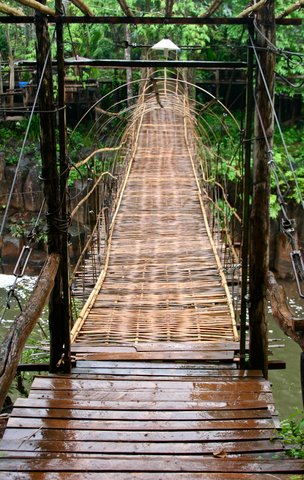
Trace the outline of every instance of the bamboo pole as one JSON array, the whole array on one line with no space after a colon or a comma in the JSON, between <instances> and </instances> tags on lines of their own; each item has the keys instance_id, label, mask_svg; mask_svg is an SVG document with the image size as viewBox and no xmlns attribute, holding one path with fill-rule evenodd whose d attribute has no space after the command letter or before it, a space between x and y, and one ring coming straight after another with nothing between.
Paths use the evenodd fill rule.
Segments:
<instances>
[{"instance_id":1,"label":"bamboo pole","mask_svg":"<svg viewBox=\"0 0 304 480\"><path fill-rule=\"evenodd\" d=\"M20 16L25 16L24 12L23 11L10 6L5 4L1 2L0 3L0 11L9 15Z\"/></svg>"},{"instance_id":2,"label":"bamboo pole","mask_svg":"<svg viewBox=\"0 0 304 480\"><path fill-rule=\"evenodd\" d=\"M299 0L292 5L290 6L280 14L276 16L276 20L279 20L287 16L297 10L303 7L304 7L304 0Z\"/></svg>"},{"instance_id":3,"label":"bamboo pole","mask_svg":"<svg viewBox=\"0 0 304 480\"><path fill-rule=\"evenodd\" d=\"M257 11L263 7L267 2L269 0L260 0L255 4L247 8L240 13L236 18L242 18L246 17L250 14Z\"/></svg>"},{"instance_id":4,"label":"bamboo pole","mask_svg":"<svg viewBox=\"0 0 304 480\"><path fill-rule=\"evenodd\" d=\"M54 253L48 256L47 261L38 278L36 284L24 310L17 318L12 326L0 348L0 409L1 409L9 388L15 376L22 352L27 339L40 317L54 284L54 280L59 266L60 259L59 255Z\"/></svg>"},{"instance_id":5,"label":"bamboo pole","mask_svg":"<svg viewBox=\"0 0 304 480\"><path fill-rule=\"evenodd\" d=\"M34 9L39 12L43 14L55 16L56 14L55 10L52 9L42 4L35 0L15 0L19 3L26 6Z\"/></svg>"}]
</instances>

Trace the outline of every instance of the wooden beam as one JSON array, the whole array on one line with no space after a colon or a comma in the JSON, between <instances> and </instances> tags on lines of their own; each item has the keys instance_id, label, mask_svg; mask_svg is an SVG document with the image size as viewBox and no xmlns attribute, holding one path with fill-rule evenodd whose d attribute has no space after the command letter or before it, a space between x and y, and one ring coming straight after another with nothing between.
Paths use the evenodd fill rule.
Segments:
<instances>
[{"instance_id":1,"label":"wooden beam","mask_svg":"<svg viewBox=\"0 0 304 480\"><path fill-rule=\"evenodd\" d=\"M52 61L51 58L51 45L46 16L37 12L35 21L37 41L37 65L38 79L43 75L39 94L40 124L40 147L42 163L41 175L44 183L44 194L47 206L48 246L49 253L55 253L61 256L62 232L61 202L59 184L60 183L57 163L56 120L53 91ZM65 345L70 342L65 337L66 332L65 321L62 305L62 296L61 265L56 277L54 287L51 293L49 303L50 358L50 369L52 373L58 371L58 363L62 361L65 350Z\"/></svg>"},{"instance_id":2,"label":"wooden beam","mask_svg":"<svg viewBox=\"0 0 304 480\"><path fill-rule=\"evenodd\" d=\"M15 376L23 349L27 339L40 317L54 284L54 279L58 269L60 259L58 254L51 254L48 259L37 280L36 285L22 313L17 318L10 329L0 349L0 410L8 392L10 386Z\"/></svg>"},{"instance_id":3,"label":"wooden beam","mask_svg":"<svg viewBox=\"0 0 304 480\"><path fill-rule=\"evenodd\" d=\"M66 136L67 128L66 124L65 93L65 77L64 54L64 27L62 23L56 23L56 30L57 58L58 101L59 111L57 117L59 148L59 162L60 178L59 182L60 198L61 218L67 220L69 217L67 185L69 174L69 162L67 154L67 145ZM64 346L62 354L64 357L64 361L62 370L68 373L71 367L70 334L72 320L70 294L69 276L70 268L70 261L68 247L69 241L68 224L61 234L61 245L60 282L61 286L60 307L60 314L62 321L62 326L64 342ZM61 0L56 0L56 7L57 11L61 11L63 7Z\"/></svg>"},{"instance_id":4,"label":"wooden beam","mask_svg":"<svg viewBox=\"0 0 304 480\"><path fill-rule=\"evenodd\" d=\"M216 12L223 2L223 0L213 0L209 7L201 16L202 18L206 18L211 16L212 14Z\"/></svg>"},{"instance_id":5,"label":"wooden beam","mask_svg":"<svg viewBox=\"0 0 304 480\"><path fill-rule=\"evenodd\" d=\"M299 0L292 5L290 6L280 14L276 16L276 20L282 19L295 11L303 7L304 7L304 0Z\"/></svg>"},{"instance_id":6,"label":"wooden beam","mask_svg":"<svg viewBox=\"0 0 304 480\"><path fill-rule=\"evenodd\" d=\"M8 5L1 2L0 3L0 11L9 15L25 16L24 12L23 11L12 7Z\"/></svg>"},{"instance_id":7,"label":"wooden beam","mask_svg":"<svg viewBox=\"0 0 304 480\"><path fill-rule=\"evenodd\" d=\"M26 6L34 9L39 12L44 14L49 15L55 16L56 14L55 10L52 9L42 4L35 0L15 0L19 3Z\"/></svg>"},{"instance_id":8,"label":"wooden beam","mask_svg":"<svg viewBox=\"0 0 304 480\"><path fill-rule=\"evenodd\" d=\"M254 135L253 188L253 194L251 211L250 252L250 284L249 288L250 298L249 318L250 334L250 342L249 361L251 368L261 369L267 379L268 369L268 333L266 292L267 288L267 278L269 262L269 214L270 176L267 153L272 147L273 140L274 118L273 106L275 75L275 53L268 48L268 41L275 45L275 29L274 6L275 0L268 0L267 4L258 10L256 16L257 26L260 32L257 37L255 54L258 67L256 71L256 88L255 93L256 101Z\"/></svg>"},{"instance_id":9,"label":"wooden beam","mask_svg":"<svg viewBox=\"0 0 304 480\"><path fill-rule=\"evenodd\" d=\"M249 33L247 53L247 61L248 65L246 79L246 114L245 127L244 150L244 164L243 187L243 206L242 229L242 246L241 253L242 257L241 262L242 266L241 275L241 300L240 323L240 362L241 368L245 368L246 340L246 330L248 314L248 283L249 261L250 227L250 200L252 196L251 171L252 147L253 114L254 110L254 97L253 93L254 85L254 58L253 50L250 46L250 36L253 35L253 27L251 26L248 33Z\"/></svg>"},{"instance_id":10,"label":"wooden beam","mask_svg":"<svg viewBox=\"0 0 304 480\"><path fill-rule=\"evenodd\" d=\"M90 8L86 4L86 3L81 0L70 0L80 11L86 15L90 16L94 16L94 14Z\"/></svg>"},{"instance_id":11,"label":"wooden beam","mask_svg":"<svg viewBox=\"0 0 304 480\"><path fill-rule=\"evenodd\" d=\"M165 13L166 17L171 17L172 15L174 3L174 0L166 0L166 8Z\"/></svg>"},{"instance_id":12,"label":"wooden beam","mask_svg":"<svg viewBox=\"0 0 304 480\"><path fill-rule=\"evenodd\" d=\"M115 24L148 25L162 25L166 24L171 25L249 25L253 23L253 19L249 17L241 18L231 17L173 17L169 18L163 17L147 17L97 16L66 16L62 17L57 15L48 17L49 24L60 22L64 24ZM1 23L6 24L17 24L34 23L36 17L32 16L8 16L10 17L1 16ZM282 18L276 20L276 25L302 25L304 22L304 18Z\"/></svg>"},{"instance_id":13,"label":"wooden beam","mask_svg":"<svg viewBox=\"0 0 304 480\"><path fill-rule=\"evenodd\" d=\"M266 4L268 0L260 0L255 4L242 11L238 16L237 14L237 18L242 18L246 17L250 14L257 11L261 8Z\"/></svg>"},{"instance_id":14,"label":"wooden beam","mask_svg":"<svg viewBox=\"0 0 304 480\"><path fill-rule=\"evenodd\" d=\"M209 61L193 61L171 60L134 60L112 59L100 60L87 60L81 61L73 60L65 61L65 65L66 67L75 65L91 67L114 68L125 68L129 67L133 68L154 67L169 67L175 68L179 67L184 68L198 68L210 70L215 69L223 70L232 69L244 69L248 66L246 62L231 62ZM32 61L19 61L18 65L21 66L35 67L36 63ZM53 66L57 66L57 62L53 62Z\"/></svg>"},{"instance_id":15,"label":"wooden beam","mask_svg":"<svg viewBox=\"0 0 304 480\"><path fill-rule=\"evenodd\" d=\"M126 1L124 0L118 0L118 2L124 14L128 17L132 17L133 15Z\"/></svg>"}]
</instances>

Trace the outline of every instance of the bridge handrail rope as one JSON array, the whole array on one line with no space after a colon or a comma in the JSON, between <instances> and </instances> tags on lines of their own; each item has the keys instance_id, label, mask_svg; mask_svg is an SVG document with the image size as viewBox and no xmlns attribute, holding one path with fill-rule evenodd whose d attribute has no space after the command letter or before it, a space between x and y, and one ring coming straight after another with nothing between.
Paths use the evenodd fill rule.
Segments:
<instances>
[{"instance_id":1,"label":"bridge handrail rope","mask_svg":"<svg viewBox=\"0 0 304 480\"><path fill-rule=\"evenodd\" d=\"M238 339L238 335L236 322L235 311L229 288L228 286L226 277L223 270L223 266L217 251L217 249L213 240L206 212L204 205L203 195L200 183L198 177L194 159L188 137L188 130L187 121L189 121L188 117L185 114L184 119L184 136L188 151L191 162L194 175L197 187L198 196L201 209L204 220L205 226L209 240L218 268L219 273L221 278L222 285L225 291L231 317L234 334L236 340ZM187 107L186 103L187 101L186 96L184 96L184 105L185 111Z\"/></svg>"}]
</instances>

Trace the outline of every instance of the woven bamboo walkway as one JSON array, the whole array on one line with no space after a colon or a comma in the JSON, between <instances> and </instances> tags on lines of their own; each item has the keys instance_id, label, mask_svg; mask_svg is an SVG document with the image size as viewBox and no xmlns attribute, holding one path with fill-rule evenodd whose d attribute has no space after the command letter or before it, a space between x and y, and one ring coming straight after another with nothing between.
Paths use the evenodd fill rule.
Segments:
<instances>
[{"instance_id":1,"label":"woven bamboo walkway","mask_svg":"<svg viewBox=\"0 0 304 480\"><path fill-rule=\"evenodd\" d=\"M277 422L271 387L259 371L239 371L235 358L238 347L235 328L226 295L201 213L196 184L183 136L182 119L172 112L158 109L144 117L137 153L117 219L113 237L108 274L94 305L80 329L72 348L78 360L71 374L40 376L34 380L29 397L17 400L0 447L0 480L244 480L303 479L304 460L288 459L276 428Z\"/></svg>"},{"instance_id":2,"label":"woven bamboo walkway","mask_svg":"<svg viewBox=\"0 0 304 480\"><path fill-rule=\"evenodd\" d=\"M107 343L211 341L232 341L238 338L216 262L203 219L196 181L185 140L183 117L166 109L158 109L144 115L141 133L135 158L116 221L112 242L109 268L104 284L89 315L77 336L76 345L86 345Z\"/></svg>"}]
</instances>

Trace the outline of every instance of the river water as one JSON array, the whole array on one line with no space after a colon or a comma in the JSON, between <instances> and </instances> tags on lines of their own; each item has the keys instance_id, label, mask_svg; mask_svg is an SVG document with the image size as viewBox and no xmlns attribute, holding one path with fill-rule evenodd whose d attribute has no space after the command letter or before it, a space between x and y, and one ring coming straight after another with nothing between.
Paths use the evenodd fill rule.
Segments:
<instances>
[{"instance_id":1,"label":"river water","mask_svg":"<svg viewBox=\"0 0 304 480\"><path fill-rule=\"evenodd\" d=\"M295 342L287 337L283 333L273 320L271 314L269 314L269 337L278 348L270 348L274 354L272 358L286 361L287 366L285 370L271 370L269 373L269 379L273 386L273 392L278 412L281 419L285 418L294 412L296 408L302 409L302 402L300 380L300 357L301 349ZM45 335L47 331L47 314L45 312L39 324L35 329L28 342L22 360L23 363L31 362L46 362L46 357L45 353L38 347L46 340ZM292 282L283 284L291 305L296 316L300 317L304 317L304 301L298 296L295 284ZM12 298L10 309L6 309L4 317L0 325L0 341L2 339L14 319L20 312L19 306L15 298ZM36 277L24 277L16 289L17 296L22 305L34 287ZM6 302L8 290L14 281L15 277L11 275L0 275L0 315L2 316ZM13 389L11 394L14 398L17 392Z\"/></svg>"}]
</instances>

